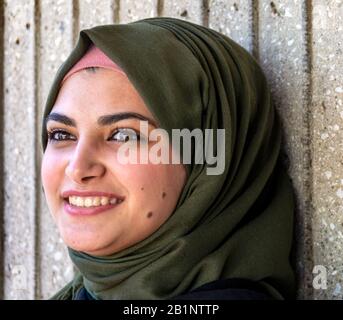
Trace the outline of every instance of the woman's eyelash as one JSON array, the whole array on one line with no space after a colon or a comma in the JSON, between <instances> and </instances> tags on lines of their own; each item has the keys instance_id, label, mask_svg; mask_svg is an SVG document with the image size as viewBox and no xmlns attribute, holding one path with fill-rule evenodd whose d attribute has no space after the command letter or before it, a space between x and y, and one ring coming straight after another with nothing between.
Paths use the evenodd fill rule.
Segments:
<instances>
[{"instance_id":1,"label":"woman's eyelash","mask_svg":"<svg viewBox=\"0 0 343 320\"><path fill-rule=\"evenodd\" d=\"M54 130L47 131L48 139L49 142L53 142L64 141L67 139L60 139L62 138L56 139L55 136L57 134L64 135L70 135L69 133L63 130L59 129L52 129Z\"/></svg>"},{"instance_id":2,"label":"woman's eyelash","mask_svg":"<svg viewBox=\"0 0 343 320\"><path fill-rule=\"evenodd\" d=\"M119 134L123 135L124 134L125 136L125 131L128 132L126 131L132 132L136 135L136 139L134 139L138 141L141 140L141 137L139 133L135 130L130 128L126 128L122 127L123 128L117 128L111 135L112 138L115 134ZM123 142L127 142L127 139L123 139L126 141L120 141Z\"/></svg>"},{"instance_id":3,"label":"woman's eyelash","mask_svg":"<svg viewBox=\"0 0 343 320\"><path fill-rule=\"evenodd\" d=\"M48 140L50 142L56 142L70 140L76 140L74 139L66 139L65 137L68 136L73 136L64 130L58 129L52 129L51 131L47 130ZM109 136L111 137L115 136L114 135L119 133L120 134L123 136L123 132L125 135L125 131L129 131L134 133L135 134L137 138L135 140L139 141L141 138L140 134L133 129L124 127L120 128L118 128ZM122 142L126 142L131 139L124 139L124 141L119 141ZM57 133L60 138L56 138ZM65 138L61 138L61 136L65 136L63 137ZM109 140L113 140L111 139L109 138Z\"/></svg>"}]
</instances>

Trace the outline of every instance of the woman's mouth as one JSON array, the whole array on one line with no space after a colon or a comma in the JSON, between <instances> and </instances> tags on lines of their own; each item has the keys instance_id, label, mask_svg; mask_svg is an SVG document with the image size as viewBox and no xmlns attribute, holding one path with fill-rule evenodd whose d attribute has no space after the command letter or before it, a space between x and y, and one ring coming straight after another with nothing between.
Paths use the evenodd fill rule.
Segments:
<instances>
[{"instance_id":1,"label":"woman's mouth","mask_svg":"<svg viewBox=\"0 0 343 320\"><path fill-rule=\"evenodd\" d=\"M64 208L66 212L72 215L92 215L100 213L111 209L119 205L124 200L117 198L111 198L102 196L96 197L90 197L70 196L65 198L64 199Z\"/></svg>"}]
</instances>

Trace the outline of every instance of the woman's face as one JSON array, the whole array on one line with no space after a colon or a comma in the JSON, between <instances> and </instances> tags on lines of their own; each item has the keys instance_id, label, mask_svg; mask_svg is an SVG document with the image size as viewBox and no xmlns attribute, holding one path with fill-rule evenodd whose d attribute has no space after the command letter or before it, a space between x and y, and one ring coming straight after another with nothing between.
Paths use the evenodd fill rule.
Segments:
<instances>
[{"instance_id":1,"label":"woman's face","mask_svg":"<svg viewBox=\"0 0 343 320\"><path fill-rule=\"evenodd\" d=\"M140 118L115 118L115 122L108 121L106 125L98 123L99 118L108 115L131 112L156 121L133 86L125 75L108 69L99 68L96 72L80 71L69 77L62 86L51 113L63 115L68 118L52 117L46 124L47 131L52 132L43 157L41 172L42 182L48 206L57 225L62 238L69 247L96 256L110 255L128 247L146 238L160 227L172 214L186 180L186 168L181 164L122 164L116 157L119 147L123 145L125 138L135 139L140 127ZM85 192L101 192L114 194L123 201L101 212L89 214L80 213L80 211L70 212L67 207L73 207L63 193L70 190ZM83 196L75 199L78 205L97 205L102 198L85 200ZM148 141L149 149L156 142ZM151 122L149 132L156 128ZM112 195L102 201L110 200Z\"/></svg>"}]
</instances>

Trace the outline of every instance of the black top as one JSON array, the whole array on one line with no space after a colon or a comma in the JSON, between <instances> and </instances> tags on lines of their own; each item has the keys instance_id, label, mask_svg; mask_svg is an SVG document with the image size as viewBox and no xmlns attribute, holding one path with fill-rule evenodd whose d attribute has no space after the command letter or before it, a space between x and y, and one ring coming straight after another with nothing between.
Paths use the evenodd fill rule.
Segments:
<instances>
[{"instance_id":1,"label":"black top","mask_svg":"<svg viewBox=\"0 0 343 320\"><path fill-rule=\"evenodd\" d=\"M189 292L170 299L171 300L273 300L264 287L253 281L244 279L222 279L211 282L205 284ZM78 292L74 300L94 300L94 299L83 286Z\"/></svg>"}]
</instances>

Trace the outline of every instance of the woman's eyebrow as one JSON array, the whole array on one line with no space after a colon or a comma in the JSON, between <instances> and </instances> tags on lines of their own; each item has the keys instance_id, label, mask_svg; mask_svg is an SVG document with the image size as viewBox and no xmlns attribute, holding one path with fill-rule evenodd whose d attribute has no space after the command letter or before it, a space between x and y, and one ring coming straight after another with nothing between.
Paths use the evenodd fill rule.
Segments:
<instances>
[{"instance_id":1,"label":"woman's eyebrow","mask_svg":"<svg viewBox=\"0 0 343 320\"><path fill-rule=\"evenodd\" d=\"M102 116L98 118L97 123L101 126L107 126L119 121L126 119L130 119L134 118L140 120L147 121L151 124L157 128L158 127L155 121L154 120L135 112L120 112L122 113L111 114ZM55 112L53 112L46 116L44 121L45 125L50 121L54 121L62 123L66 125L67 126L77 127L76 122L75 120L63 114Z\"/></svg>"}]
</instances>

